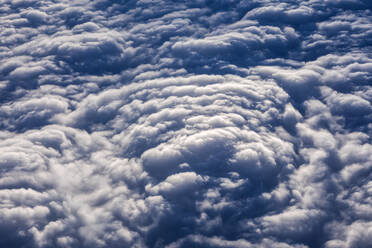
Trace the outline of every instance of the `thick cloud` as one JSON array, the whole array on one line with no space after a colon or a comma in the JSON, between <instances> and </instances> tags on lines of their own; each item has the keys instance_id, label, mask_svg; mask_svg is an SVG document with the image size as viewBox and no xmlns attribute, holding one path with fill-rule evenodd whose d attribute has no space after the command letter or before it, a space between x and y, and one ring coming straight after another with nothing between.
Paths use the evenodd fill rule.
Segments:
<instances>
[{"instance_id":1,"label":"thick cloud","mask_svg":"<svg viewBox=\"0 0 372 248\"><path fill-rule=\"evenodd\" d=\"M366 0L308 1L276 1L266 0L244 1L118 1L96 0L57 1L0 0L0 182L0 247L42 248L47 247L289 247L363 248L372 246L371 176L372 168L372 62L371 53L372 37L371 2Z\"/></svg>"}]
</instances>

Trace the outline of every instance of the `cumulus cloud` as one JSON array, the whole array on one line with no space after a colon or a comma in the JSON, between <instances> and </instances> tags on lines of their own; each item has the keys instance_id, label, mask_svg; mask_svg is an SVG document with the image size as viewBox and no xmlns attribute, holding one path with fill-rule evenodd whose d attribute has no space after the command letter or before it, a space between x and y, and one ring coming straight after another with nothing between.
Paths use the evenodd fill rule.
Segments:
<instances>
[{"instance_id":1,"label":"cumulus cloud","mask_svg":"<svg viewBox=\"0 0 372 248\"><path fill-rule=\"evenodd\" d=\"M260 247L306 248L367 247L372 245L371 234L372 111L371 4L368 0L306 1L272 1L266 0L244 1L118 1L96 0L62 1L0 0L0 176L0 247L42 248L47 247Z\"/></svg>"}]
</instances>

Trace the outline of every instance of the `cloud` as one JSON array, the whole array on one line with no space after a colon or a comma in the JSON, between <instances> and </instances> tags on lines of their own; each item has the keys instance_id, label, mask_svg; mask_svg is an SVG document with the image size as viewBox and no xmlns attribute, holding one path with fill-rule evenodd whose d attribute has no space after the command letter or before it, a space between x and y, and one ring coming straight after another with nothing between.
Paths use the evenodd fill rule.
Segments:
<instances>
[{"instance_id":1,"label":"cloud","mask_svg":"<svg viewBox=\"0 0 372 248\"><path fill-rule=\"evenodd\" d=\"M368 247L371 242L371 203L372 139L372 92L370 83L372 79L370 2L365 0L311 1L196 1L184 3L171 1L65 1L58 3L52 1L0 0L0 107L0 233L4 234L0 242L0 247L183 247L328 247Z\"/></svg>"}]
</instances>

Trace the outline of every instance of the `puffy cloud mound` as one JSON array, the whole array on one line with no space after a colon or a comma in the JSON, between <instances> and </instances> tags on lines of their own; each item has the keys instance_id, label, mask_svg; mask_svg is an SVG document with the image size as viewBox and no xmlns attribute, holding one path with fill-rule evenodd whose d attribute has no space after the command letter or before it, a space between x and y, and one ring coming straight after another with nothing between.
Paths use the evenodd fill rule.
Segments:
<instances>
[{"instance_id":1,"label":"puffy cloud mound","mask_svg":"<svg viewBox=\"0 0 372 248\"><path fill-rule=\"evenodd\" d=\"M266 0L134 1L84 0L64 1L0 0L0 247L46 248L51 247L165 247L172 248L195 247L366 248L372 246L372 35L371 2L367 0L287 1Z\"/></svg>"}]
</instances>

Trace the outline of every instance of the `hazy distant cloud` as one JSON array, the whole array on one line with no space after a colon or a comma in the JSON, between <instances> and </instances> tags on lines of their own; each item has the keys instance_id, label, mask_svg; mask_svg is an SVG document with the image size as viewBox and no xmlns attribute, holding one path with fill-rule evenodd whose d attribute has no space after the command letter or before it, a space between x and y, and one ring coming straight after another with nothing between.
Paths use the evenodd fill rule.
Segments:
<instances>
[{"instance_id":1,"label":"hazy distant cloud","mask_svg":"<svg viewBox=\"0 0 372 248\"><path fill-rule=\"evenodd\" d=\"M0 247L232 247L337 248L370 247L371 235L372 109L371 4L368 0L306 1L192 1L186 3L170 1L54 1L0 0L0 179Z\"/></svg>"}]
</instances>

